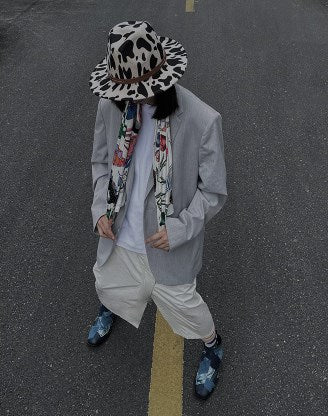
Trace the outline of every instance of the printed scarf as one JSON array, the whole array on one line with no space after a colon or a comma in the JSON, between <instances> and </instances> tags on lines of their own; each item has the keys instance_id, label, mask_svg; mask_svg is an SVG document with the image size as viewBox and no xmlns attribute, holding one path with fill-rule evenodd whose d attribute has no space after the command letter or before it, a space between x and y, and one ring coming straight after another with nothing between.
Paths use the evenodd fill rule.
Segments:
<instances>
[{"instance_id":1,"label":"printed scarf","mask_svg":"<svg viewBox=\"0 0 328 416\"><path fill-rule=\"evenodd\" d=\"M107 194L107 210L106 214L108 219L113 218L113 223L121 207L125 204L126 198L126 182L134 150L137 140L142 121L142 104L128 100L123 112L116 146L113 157ZM172 185L172 156L169 117L168 116L163 120L155 119L156 124L155 128L153 144L153 161L152 165L155 190L155 196L157 211L158 230L165 224L166 216L173 214Z\"/></svg>"}]
</instances>

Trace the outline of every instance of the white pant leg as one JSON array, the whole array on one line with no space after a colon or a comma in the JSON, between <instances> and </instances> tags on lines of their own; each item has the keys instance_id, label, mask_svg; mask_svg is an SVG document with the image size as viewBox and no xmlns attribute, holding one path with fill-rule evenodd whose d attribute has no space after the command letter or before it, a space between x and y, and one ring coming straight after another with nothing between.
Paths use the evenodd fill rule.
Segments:
<instances>
[{"instance_id":1,"label":"white pant leg","mask_svg":"<svg viewBox=\"0 0 328 416\"><path fill-rule=\"evenodd\" d=\"M93 271L95 278L95 288L100 302L114 313L134 326L138 328L149 298L149 288L145 284L145 265L140 254L124 248L120 246L115 246L113 252L105 263L99 268L96 261L93 267Z\"/></svg>"},{"instance_id":2,"label":"white pant leg","mask_svg":"<svg viewBox=\"0 0 328 416\"><path fill-rule=\"evenodd\" d=\"M193 338L202 338L209 337L213 332L215 325L210 311L207 304L196 290L197 276L192 283L177 285L166 285L155 283L151 292L151 297L162 315L175 333L188 339ZM147 258L144 258L147 270L147 274L152 276L152 280L155 282L155 279L151 272Z\"/></svg>"}]
</instances>

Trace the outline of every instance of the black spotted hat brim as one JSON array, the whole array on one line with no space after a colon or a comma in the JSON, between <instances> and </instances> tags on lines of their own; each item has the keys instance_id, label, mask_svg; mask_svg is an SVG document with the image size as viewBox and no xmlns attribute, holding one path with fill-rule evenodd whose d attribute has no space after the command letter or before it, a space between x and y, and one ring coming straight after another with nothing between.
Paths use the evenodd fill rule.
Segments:
<instances>
[{"instance_id":1,"label":"black spotted hat brim","mask_svg":"<svg viewBox=\"0 0 328 416\"><path fill-rule=\"evenodd\" d=\"M162 66L158 72L146 80L137 83L123 84L113 82L108 77L106 69L106 57L97 64L91 74L89 81L89 86L93 93L100 97L117 100L134 99L141 99L154 96L157 92L166 90L179 80L186 70L188 60L186 51L181 44L177 41L168 37L160 36L158 37L166 53L166 61Z\"/></svg>"}]
</instances>

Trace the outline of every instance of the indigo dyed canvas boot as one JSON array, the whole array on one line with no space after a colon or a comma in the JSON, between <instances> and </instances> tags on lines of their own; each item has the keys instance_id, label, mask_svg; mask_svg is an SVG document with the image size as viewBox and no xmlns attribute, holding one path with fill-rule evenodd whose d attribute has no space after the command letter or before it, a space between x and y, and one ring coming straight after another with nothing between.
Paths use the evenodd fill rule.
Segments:
<instances>
[{"instance_id":1,"label":"indigo dyed canvas boot","mask_svg":"<svg viewBox=\"0 0 328 416\"><path fill-rule=\"evenodd\" d=\"M222 361L223 353L222 341L216 330L217 340L215 344L211 347L207 347L203 341L203 349L200 360L198 369L195 377L194 386L194 392L196 396L201 399L206 399L210 396L218 382L218 373L221 362Z\"/></svg>"},{"instance_id":2,"label":"indigo dyed canvas boot","mask_svg":"<svg viewBox=\"0 0 328 416\"><path fill-rule=\"evenodd\" d=\"M93 346L97 346L103 343L107 339L111 332L113 324L116 318L116 315L102 304L101 304L99 309L99 313L89 331L87 341L88 345Z\"/></svg>"}]
</instances>

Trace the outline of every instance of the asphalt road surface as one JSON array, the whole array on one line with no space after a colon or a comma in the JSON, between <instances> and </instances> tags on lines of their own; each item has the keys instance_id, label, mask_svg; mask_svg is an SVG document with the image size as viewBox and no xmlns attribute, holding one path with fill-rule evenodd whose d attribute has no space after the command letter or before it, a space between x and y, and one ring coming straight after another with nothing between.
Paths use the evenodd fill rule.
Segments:
<instances>
[{"instance_id":1,"label":"asphalt road surface","mask_svg":"<svg viewBox=\"0 0 328 416\"><path fill-rule=\"evenodd\" d=\"M227 169L228 203L206 229L203 266L198 278L198 290L209 305L225 344L225 355L218 388L207 403L200 402L192 396L193 377L201 349L200 340L184 340L183 415L264 416L327 415L327 76L328 12L327 1L269 0L198 0L192 12L186 12L185 1L121 1L89 0L55 1L1 0L0 52L1 114L1 397L0 414L19 416L142 416L147 414L156 307L150 303L138 330L121 319L105 345L91 351L85 344L87 333L98 308L92 271L98 239L92 232L91 211L92 195L90 159L97 102L88 85L89 73L105 54L108 30L123 20L148 20L158 33L175 38L183 44L188 54L188 67L180 82L222 114Z\"/></svg>"}]
</instances>

